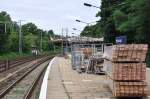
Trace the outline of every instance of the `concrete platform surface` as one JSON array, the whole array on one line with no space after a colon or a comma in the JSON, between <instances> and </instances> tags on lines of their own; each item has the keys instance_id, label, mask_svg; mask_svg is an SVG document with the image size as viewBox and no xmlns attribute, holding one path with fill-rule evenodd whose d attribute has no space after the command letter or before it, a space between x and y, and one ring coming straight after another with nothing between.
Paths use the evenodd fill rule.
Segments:
<instances>
[{"instance_id":1,"label":"concrete platform surface","mask_svg":"<svg viewBox=\"0 0 150 99\"><path fill-rule=\"evenodd\" d=\"M73 71L71 67L71 63L70 59L66 59L61 57L56 57L53 63L52 64L51 70L49 74L47 90L47 94L46 98L49 99L114 99L110 90L107 84L107 77L104 75L98 75L82 73L81 74L77 73L74 69ZM150 75L150 71L148 70L147 74ZM150 92L149 90L149 94L150 96ZM149 87L150 89L150 86Z\"/></svg>"},{"instance_id":2,"label":"concrete platform surface","mask_svg":"<svg viewBox=\"0 0 150 99\"><path fill-rule=\"evenodd\" d=\"M66 92L65 93L64 87L62 83L60 69L59 70L60 61L59 63L59 58L56 57L51 65L51 69L48 77L48 79L47 94L46 99L68 99Z\"/></svg>"}]
</instances>

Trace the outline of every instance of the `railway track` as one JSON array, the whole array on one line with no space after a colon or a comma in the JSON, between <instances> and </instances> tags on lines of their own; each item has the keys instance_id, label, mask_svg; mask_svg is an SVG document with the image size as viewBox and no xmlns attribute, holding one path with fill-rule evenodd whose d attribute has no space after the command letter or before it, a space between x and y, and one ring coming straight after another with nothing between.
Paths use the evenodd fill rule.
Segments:
<instances>
[{"instance_id":1,"label":"railway track","mask_svg":"<svg viewBox=\"0 0 150 99\"><path fill-rule=\"evenodd\" d=\"M46 57L42 59L38 61L36 61L38 62L32 65L33 66L26 67L22 69L15 72L14 74L0 82L0 98L3 99L29 99L32 93L32 92L41 76L46 68L47 67L45 62L50 59L50 57ZM42 65L43 64L45 65Z\"/></svg>"},{"instance_id":2,"label":"railway track","mask_svg":"<svg viewBox=\"0 0 150 99\"><path fill-rule=\"evenodd\" d=\"M37 55L39 56L34 57L36 56L24 57L11 60L8 60L0 61L0 73L4 72L10 69L25 63L28 62L38 59L44 57L44 55Z\"/></svg>"},{"instance_id":3,"label":"railway track","mask_svg":"<svg viewBox=\"0 0 150 99\"><path fill-rule=\"evenodd\" d=\"M7 61L9 62L1 63L3 61L0 61L0 83L1 81L2 80L6 78L6 77L12 75L15 71L19 71L17 70L24 68L22 67L26 67L33 64L35 62L39 60L43 57L45 57L45 55L40 55L36 57L31 56L33 57L25 57L25 59L21 58L22 59L18 58L20 59L11 60ZM18 60L20 61L17 61ZM12 61L14 62L11 62Z\"/></svg>"},{"instance_id":4,"label":"railway track","mask_svg":"<svg viewBox=\"0 0 150 99\"><path fill-rule=\"evenodd\" d=\"M0 72L0 82L14 74L18 71L24 68L26 68L32 65L37 61L41 60L43 58L41 57L37 57L36 59L32 57L29 58L33 60L23 62L22 64L21 62L19 66L19 64L5 70ZM27 60L29 60L28 58ZM15 62L14 64L16 64ZM43 57L44 57L44 56L43 55ZM25 60L25 59L24 58L24 60ZM0 68L1 68L1 67L0 66Z\"/></svg>"}]
</instances>

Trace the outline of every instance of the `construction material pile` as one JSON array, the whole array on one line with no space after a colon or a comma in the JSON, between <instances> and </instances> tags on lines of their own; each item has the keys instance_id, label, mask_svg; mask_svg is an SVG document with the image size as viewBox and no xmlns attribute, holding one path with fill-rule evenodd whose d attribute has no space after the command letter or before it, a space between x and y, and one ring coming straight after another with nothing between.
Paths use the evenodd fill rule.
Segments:
<instances>
[{"instance_id":1,"label":"construction material pile","mask_svg":"<svg viewBox=\"0 0 150 99\"><path fill-rule=\"evenodd\" d=\"M87 71L86 70L86 68L89 64L89 58L92 54L93 49L91 48L75 48L74 47L75 51L72 51L72 68L77 70L79 73Z\"/></svg>"},{"instance_id":2,"label":"construction material pile","mask_svg":"<svg viewBox=\"0 0 150 99\"><path fill-rule=\"evenodd\" d=\"M91 48L81 48L82 53L83 52L85 60L86 59L90 59L88 58L92 55L93 49Z\"/></svg>"},{"instance_id":3,"label":"construction material pile","mask_svg":"<svg viewBox=\"0 0 150 99\"><path fill-rule=\"evenodd\" d=\"M142 44L129 44L127 45L119 45L109 46L108 49L107 47L105 51L107 52L104 57L109 60L115 62L144 62L145 60L148 48L148 45Z\"/></svg>"},{"instance_id":4,"label":"construction material pile","mask_svg":"<svg viewBox=\"0 0 150 99\"><path fill-rule=\"evenodd\" d=\"M123 96L146 96L147 94L147 85L145 81L146 79L146 65L145 61L148 48L148 45L140 44L130 44L126 45L116 45L109 47L108 46L105 50L104 59L105 57L104 66L106 66L106 71L109 77L109 85L113 92L113 95L118 97Z\"/></svg>"},{"instance_id":5,"label":"construction material pile","mask_svg":"<svg viewBox=\"0 0 150 99\"><path fill-rule=\"evenodd\" d=\"M147 83L145 81L135 82L131 81L133 82L127 81L117 81L109 80L109 86L112 91L113 91L113 95L117 97L145 97L147 95L147 91L146 86L147 88Z\"/></svg>"},{"instance_id":6,"label":"construction material pile","mask_svg":"<svg viewBox=\"0 0 150 99\"><path fill-rule=\"evenodd\" d=\"M87 73L96 73L94 74L104 73L102 69L103 67L104 59L102 58L102 54L98 55L99 54L95 55L92 55L89 60L89 66L87 68Z\"/></svg>"},{"instance_id":7,"label":"construction material pile","mask_svg":"<svg viewBox=\"0 0 150 99\"><path fill-rule=\"evenodd\" d=\"M83 60L83 55L82 51L73 51L72 54L72 59L71 57L72 65L72 69L76 70L74 69L80 69L81 65L81 61Z\"/></svg>"},{"instance_id":8,"label":"construction material pile","mask_svg":"<svg viewBox=\"0 0 150 99\"><path fill-rule=\"evenodd\" d=\"M107 74L114 80L132 80L130 81L134 80L138 80L136 81L141 80L145 80L146 78L146 63L116 63L106 60L104 61L105 65L106 67L107 65Z\"/></svg>"}]
</instances>

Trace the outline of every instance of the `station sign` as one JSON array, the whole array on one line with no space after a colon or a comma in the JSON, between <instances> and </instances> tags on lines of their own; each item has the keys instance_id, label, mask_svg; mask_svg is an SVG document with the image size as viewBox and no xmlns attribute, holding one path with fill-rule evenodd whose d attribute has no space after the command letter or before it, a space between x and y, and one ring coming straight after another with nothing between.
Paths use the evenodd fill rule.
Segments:
<instances>
[{"instance_id":1,"label":"station sign","mask_svg":"<svg viewBox=\"0 0 150 99\"><path fill-rule=\"evenodd\" d=\"M120 37L116 37L116 44L126 44L127 42L127 36L118 36Z\"/></svg>"}]
</instances>

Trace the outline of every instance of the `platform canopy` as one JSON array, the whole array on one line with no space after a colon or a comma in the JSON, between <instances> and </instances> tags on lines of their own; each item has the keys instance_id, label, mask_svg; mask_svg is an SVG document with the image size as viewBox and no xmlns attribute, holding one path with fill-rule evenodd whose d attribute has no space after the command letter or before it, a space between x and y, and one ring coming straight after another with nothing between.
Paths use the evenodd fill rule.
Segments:
<instances>
[{"instance_id":1,"label":"platform canopy","mask_svg":"<svg viewBox=\"0 0 150 99\"><path fill-rule=\"evenodd\" d=\"M71 37L73 38L68 38L68 41L71 43L75 42L73 43L78 42L103 42L104 40L104 38L99 38L85 37Z\"/></svg>"},{"instance_id":2,"label":"platform canopy","mask_svg":"<svg viewBox=\"0 0 150 99\"><path fill-rule=\"evenodd\" d=\"M51 42L59 43L64 42L73 43L77 43L90 42L102 42L105 40L103 38L99 38L85 37L67 37L69 38L64 37L64 38L55 39L51 39Z\"/></svg>"}]
</instances>

